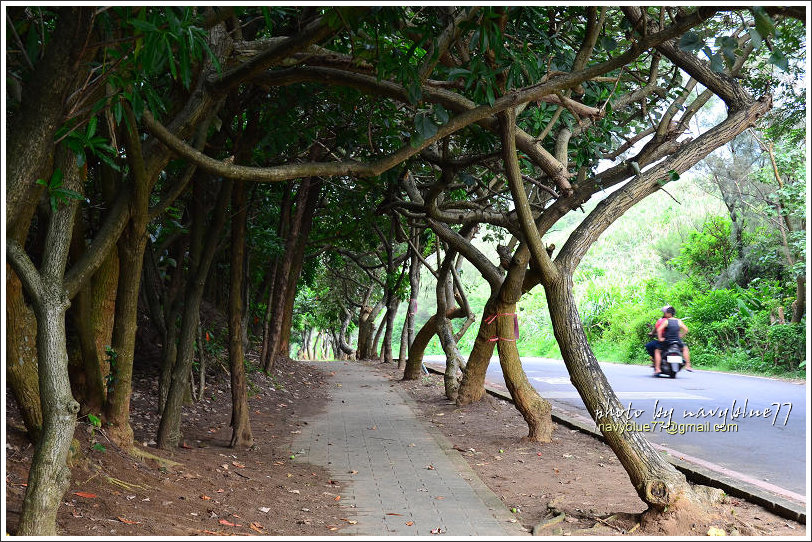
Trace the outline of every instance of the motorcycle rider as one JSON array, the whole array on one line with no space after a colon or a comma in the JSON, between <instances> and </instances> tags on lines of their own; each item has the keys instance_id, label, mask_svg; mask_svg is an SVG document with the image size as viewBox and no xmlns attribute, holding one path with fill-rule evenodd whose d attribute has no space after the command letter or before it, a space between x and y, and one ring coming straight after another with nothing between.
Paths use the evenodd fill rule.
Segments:
<instances>
[{"instance_id":1,"label":"motorcycle rider","mask_svg":"<svg viewBox=\"0 0 812 542\"><path fill-rule=\"evenodd\" d=\"M682 320L675 317L675 309L671 306L663 307L664 319L659 320L656 326L657 337L660 342L661 347L654 350L654 374L655 376L661 373L662 348L673 342L677 343L681 347L686 370L692 372L693 370L690 363L689 350L682 340L688 329L685 325Z\"/></svg>"}]
</instances>

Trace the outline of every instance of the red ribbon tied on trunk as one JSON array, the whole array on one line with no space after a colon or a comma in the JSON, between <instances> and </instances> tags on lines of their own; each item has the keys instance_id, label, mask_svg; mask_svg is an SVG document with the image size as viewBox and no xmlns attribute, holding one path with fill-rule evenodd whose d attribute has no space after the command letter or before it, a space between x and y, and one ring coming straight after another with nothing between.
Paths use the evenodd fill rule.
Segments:
<instances>
[{"instance_id":1,"label":"red ribbon tied on trunk","mask_svg":"<svg viewBox=\"0 0 812 542\"><path fill-rule=\"evenodd\" d=\"M490 324L494 322L497 317L506 316L513 316L514 322L514 338L512 339L501 337L497 335L492 336L488 339L490 342L503 341L514 342L518 340L519 336L519 328L517 315L514 313L496 313L486 318L485 321L486 324Z\"/></svg>"}]
</instances>

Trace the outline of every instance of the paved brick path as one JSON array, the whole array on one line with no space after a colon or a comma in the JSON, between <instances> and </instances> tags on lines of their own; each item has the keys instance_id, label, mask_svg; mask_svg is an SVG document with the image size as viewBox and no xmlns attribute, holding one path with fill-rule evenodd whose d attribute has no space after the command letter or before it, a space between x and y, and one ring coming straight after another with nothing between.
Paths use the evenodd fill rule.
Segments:
<instances>
[{"instance_id":1,"label":"paved brick path","mask_svg":"<svg viewBox=\"0 0 812 542\"><path fill-rule=\"evenodd\" d=\"M421 536L432 535L432 529L451 536L515 536L528 534L519 524L511 521L512 515L503 504L477 477L467 463L438 431L418 420L406 402L405 393L383 376L358 363L333 361L314 363L316 367L336 374L328 378L330 402L326 412L308 420L292 445L305 461L326 467L341 487L341 504L347 507L346 517L358 521L341 529L341 534Z\"/></svg>"}]
</instances>

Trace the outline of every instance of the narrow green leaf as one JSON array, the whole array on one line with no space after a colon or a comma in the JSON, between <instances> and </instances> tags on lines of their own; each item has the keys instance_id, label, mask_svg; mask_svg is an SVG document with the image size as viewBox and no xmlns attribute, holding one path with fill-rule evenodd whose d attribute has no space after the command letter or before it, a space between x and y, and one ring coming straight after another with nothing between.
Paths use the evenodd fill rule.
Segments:
<instances>
[{"instance_id":1,"label":"narrow green leaf","mask_svg":"<svg viewBox=\"0 0 812 542\"><path fill-rule=\"evenodd\" d=\"M98 120L98 118L94 116L89 120L86 132L86 138L88 139L92 138L96 131Z\"/></svg>"},{"instance_id":2,"label":"narrow green leaf","mask_svg":"<svg viewBox=\"0 0 812 542\"><path fill-rule=\"evenodd\" d=\"M603 36L601 39L601 46L605 51L610 52L616 49L618 45L616 40L609 36Z\"/></svg>"},{"instance_id":3,"label":"narrow green leaf","mask_svg":"<svg viewBox=\"0 0 812 542\"><path fill-rule=\"evenodd\" d=\"M148 21L136 19L131 19L129 22L133 27L144 32L158 32L158 27Z\"/></svg>"},{"instance_id":4,"label":"narrow green leaf","mask_svg":"<svg viewBox=\"0 0 812 542\"><path fill-rule=\"evenodd\" d=\"M449 114L447 110L440 104L436 104L434 107L434 113L438 121L442 124L448 123L449 118Z\"/></svg>"},{"instance_id":5,"label":"narrow green leaf","mask_svg":"<svg viewBox=\"0 0 812 542\"><path fill-rule=\"evenodd\" d=\"M420 113L415 116L415 125L417 132L424 140L432 137L437 133L438 127L426 113Z\"/></svg>"}]
</instances>

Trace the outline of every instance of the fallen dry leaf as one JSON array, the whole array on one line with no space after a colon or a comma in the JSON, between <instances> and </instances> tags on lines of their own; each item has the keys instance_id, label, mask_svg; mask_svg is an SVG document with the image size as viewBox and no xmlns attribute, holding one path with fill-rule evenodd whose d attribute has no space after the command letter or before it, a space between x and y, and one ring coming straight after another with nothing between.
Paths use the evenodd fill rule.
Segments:
<instances>
[{"instance_id":1,"label":"fallen dry leaf","mask_svg":"<svg viewBox=\"0 0 812 542\"><path fill-rule=\"evenodd\" d=\"M85 492L75 492L72 494L85 498L96 498L97 496L96 494Z\"/></svg>"},{"instance_id":2,"label":"fallen dry leaf","mask_svg":"<svg viewBox=\"0 0 812 542\"><path fill-rule=\"evenodd\" d=\"M239 524L236 524L224 519L221 519L217 522L222 525L234 527L240 527L243 525Z\"/></svg>"},{"instance_id":3,"label":"fallen dry leaf","mask_svg":"<svg viewBox=\"0 0 812 542\"><path fill-rule=\"evenodd\" d=\"M130 525L139 524L140 522L127 519L123 517L119 516L118 515L116 519L117 519L123 523Z\"/></svg>"},{"instance_id":4,"label":"fallen dry leaf","mask_svg":"<svg viewBox=\"0 0 812 542\"><path fill-rule=\"evenodd\" d=\"M413 526L414 524L414 522L413 521L409 521L404 524L408 526Z\"/></svg>"},{"instance_id":5,"label":"fallen dry leaf","mask_svg":"<svg viewBox=\"0 0 812 542\"><path fill-rule=\"evenodd\" d=\"M338 496L336 496L334 500L337 501L339 501L341 499L340 495Z\"/></svg>"},{"instance_id":6,"label":"fallen dry leaf","mask_svg":"<svg viewBox=\"0 0 812 542\"><path fill-rule=\"evenodd\" d=\"M433 529L429 532L432 534L442 534L446 532L445 530L438 527L439 528Z\"/></svg>"},{"instance_id":7,"label":"fallen dry leaf","mask_svg":"<svg viewBox=\"0 0 812 542\"><path fill-rule=\"evenodd\" d=\"M199 497L203 500L211 500L211 497L206 495L202 495Z\"/></svg>"},{"instance_id":8,"label":"fallen dry leaf","mask_svg":"<svg viewBox=\"0 0 812 542\"><path fill-rule=\"evenodd\" d=\"M242 464L236 461L232 461L232 465L238 468L245 468L245 465Z\"/></svg>"},{"instance_id":9,"label":"fallen dry leaf","mask_svg":"<svg viewBox=\"0 0 812 542\"><path fill-rule=\"evenodd\" d=\"M263 526L260 524L256 522L252 522L249 526L251 529L261 534L265 534L262 530Z\"/></svg>"},{"instance_id":10,"label":"fallen dry leaf","mask_svg":"<svg viewBox=\"0 0 812 542\"><path fill-rule=\"evenodd\" d=\"M335 531L338 530L338 527L330 525L329 525L325 527L331 531Z\"/></svg>"},{"instance_id":11,"label":"fallen dry leaf","mask_svg":"<svg viewBox=\"0 0 812 542\"><path fill-rule=\"evenodd\" d=\"M426 468L428 470L435 470L435 467L432 465L427 465Z\"/></svg>"},{"instance_id":12,"label":"fallen dry leaf","mask_svg":"<svg viewBox=\"0 0 812 542\"><path fill-rule=\"evenodd\" d=\"M402 514L398 513L386 513L386 515L397 516L402 516Z\"/></svg>"}]
</instances>

